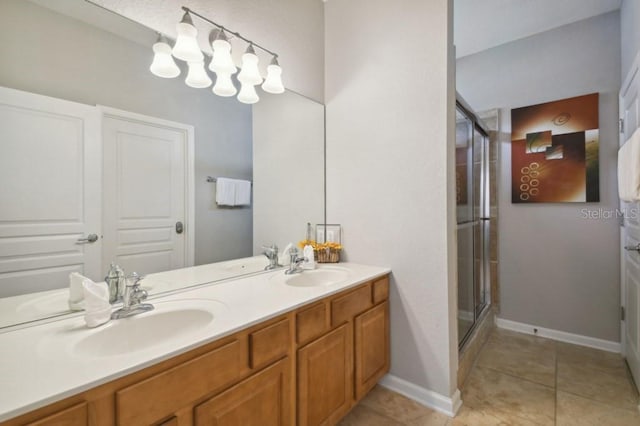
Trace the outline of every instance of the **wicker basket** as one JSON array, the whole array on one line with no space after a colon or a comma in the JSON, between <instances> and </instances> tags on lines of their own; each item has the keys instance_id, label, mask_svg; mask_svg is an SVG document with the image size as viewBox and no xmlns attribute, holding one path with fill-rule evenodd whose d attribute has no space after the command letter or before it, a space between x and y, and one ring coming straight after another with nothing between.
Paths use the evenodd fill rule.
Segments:
<instances>
[{"instance_id":1,"label":"wicker basket","mask_svg":"<svg viewBox=\"0 0 640 426\"><path fill-rule=\"evenodd\" d=\"M340 263L340 251L342 251L338 249L328 248L314 249L314 254L318 263Z\"/></svg>"}]
</instances>

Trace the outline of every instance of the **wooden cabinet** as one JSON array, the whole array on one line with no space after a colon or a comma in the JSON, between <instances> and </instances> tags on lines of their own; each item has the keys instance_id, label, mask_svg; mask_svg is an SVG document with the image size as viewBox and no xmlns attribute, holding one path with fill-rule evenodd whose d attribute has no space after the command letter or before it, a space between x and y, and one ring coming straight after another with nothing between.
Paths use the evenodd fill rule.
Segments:
<instances>
[{"instance_id":1,"label":"wooden cabinet","mask_svg":"<svg viewBox=\"0 0 640 426\"><path fill-rule=\"evenodd\" d=\"M350 324L344 324L333 331L298 350L298 392L297 405L299 426L324 425L333 425L351 409L353 398L353 344L352 329Z\"/></svg>"},{"instance_id":2,"label":"wooden cabinet","mask_svg":"<svg viewBox=\"0 0 640 426\"><path fill-rule=\"evenodd\" d=\"M389 311L388 306L389 282L387 276L331 297L327 301L299 311L297 315L298 325L298 345L297 371L298 375L297 404L299 426L316 426L333 425L349 411L378 381L389 369L390 364L389 349ZM301 347L301 343L306 343L311 336L316 336L328 329L332 331Z\"/></svg>"},{"instance_id":3,"label":"wooden cabinet","mask_svg":"<svg viewBox=\"0 0 640 426\"><path fill-rule=\"evenodd\" d=\"M35 426L142 426L146 425L163 426L287 426L296 424L300 426L334 425L366 394L389 369L389 277L382 277L317 301L139 371L2 423L0 426L28 425Z\"/></svg>"},{"instance_id":4,"label":"wooden cabinet","mask_svg":"<svg viewBox=\"0 0 640 426\"><path fill-rule=\"evenodd\" d=\"M171 415L183 407L203 396L223 389L225 385L229 385L248 372L246 349L239 339L235 339L225 345L161 373L122 389L116 392L116 402L117 424L121 426L135 426L153 424Z\"/></svg>"},{"instance_id":5,"label":"wooden cabinet","mask_svg":"<svg viewBox=\"0 0 640 426\"><path fill-rule=\"evenodd\" d=\"M355 392L356 400L364 397L375 385L389 369L389 325L388 302L386 301L355 318Z\"/></svg>"},{"instance_id":6,"label":"wooden cabinet","mask_svg":"<svg viewBox=\"0 0 640 426\"><path fill-rule=\"evenodd\" d=\"M194 426L287 426L292 424L290 407L292 403L291 392L290 369L286 358L261 371L228 390L195 407Z\"/></svg>"}]
</instances>

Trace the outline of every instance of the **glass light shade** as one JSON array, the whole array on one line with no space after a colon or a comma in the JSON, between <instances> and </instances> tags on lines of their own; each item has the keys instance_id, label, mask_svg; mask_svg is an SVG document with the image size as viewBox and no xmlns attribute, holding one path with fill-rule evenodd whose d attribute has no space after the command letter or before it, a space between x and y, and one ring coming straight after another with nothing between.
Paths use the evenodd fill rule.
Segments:
<instances>
[{"instance_id":1,"label":"glass light shade","mask_svg":"<svg viewBox=\"0 0 640 426\"><path fill-rule=\"evenodd\" d=\"M246 83L254 85L262 84L262 78L259 71L258 67L258 63L259 59L256 54L252 46L250 45L245 52L242 57L242 65L240 73L238 75L238 80L242 83Z\"/></svg>"},{"instance_id":2,"label":"glass light shade","mask_svg":"<svg viewBox=\"0 0 640 426\"><path fill-rule=\"evenodd\" d=\"M212 42L213 56L208 69L217 73L220 72L232 74L236 73L237 69L233 61L231 54L231 46L223 32L221 31L216 39Z\"/></svg>"},{"instance_id":3,"label":"glass light shade","mask_svg":"<svg viewBox=\"0 0 640 426\"><path fill-rule=\"evenodd\" d=\"M254 85L248 83L242 82L240 91L237 98L241 102L247 104L253 104L259 101L259 98L256 92Z\"/></svg>"},{"instance_id":4,"label":"glass light shade","mask_svg":"<svg viewBox=\"0 0 640 426\"><path fill-rule=\"evenodd\" d=\"M261 87L266 92L274 94L282 94L285 90L281 78L282 70L280 66L276 64L272 64L267 67L267 76L264 82Z\"/></svg>"},{"instance_id":5,"label":"glass light shade","mask_svg":"<svg viewBox=\"0 0 640 426\"><path fill-rule=\"evenodd\" d=\"M216 72L216 82L212 90L217 96L227 97L233 96L238 92L232 81L230 73Z\"/></svg>"},{"instance_id":6,"label":"glass light shade","mask_svg":"<svg viewBox=\"0 0 640 426\"><path fill-rule=\"evenodd\" d=\"M206 71L204 66L204 62L200 61L201 62L188 62L188 74L184 82L189 86L195 88L205 88L210 86L212 82Z\"/></svg>"},{"instance_id":7,"label":"glass light shade","mask_svg":"<svg viewBox=\"0 0 640 426\"><path fill-rule=\"evenodd\" d=\"M176 25L177 37L176 42L172 50L173 56L184 61L191 62L203 61L204 56L197 42L197 29L193 25L190 17L188 13L185 13L181 22Z\"/></svg>"},{"instance_id":8,"label":"glass light shade","mask_svg":"<svg viewBox=\"0 0 640 426\"><path fill-rule=\"evenodd\" d=\"M167 43L160 41L153 45L154 57L151 65L150 66L150 71L156 76L164 78L172 78L176 77L180 74L180 70L171 56L171 48Z\"/></svg>"}]
</instances>

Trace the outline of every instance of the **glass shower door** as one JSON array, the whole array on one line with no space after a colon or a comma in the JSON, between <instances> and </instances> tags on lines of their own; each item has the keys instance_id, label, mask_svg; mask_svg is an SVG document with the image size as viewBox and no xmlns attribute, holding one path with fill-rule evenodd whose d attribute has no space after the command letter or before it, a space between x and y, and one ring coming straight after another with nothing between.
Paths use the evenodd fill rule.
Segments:
<instances>
[{"instance_id":1,"label":"glass shower door","mask_svg":"<svg viewBox=\"0 0 640 426\"><path fill-rule=\"evenodd\" d=\"M489 275L488 243L489 239L488 172L488 137L480 130L473 117L462 108L458 107L456 114L456 202L458 255L458 338L460 347L471 333L475 324L483 310L490 302L488 289Z\"/></svg>"},{"instance_id":2,"label":"glass shower door","mask_svg":"<svg viewBox=\"0 0 640 426\"><path fill-rule=\"evenodd\" d=\"M473 179L474 175L473 166L474 162L473 149L473 122L464 112L458 109L456 113L456 144L455 148L456 166L456 199L458 262L458 328L459 344L473 327L475 316L474 280L476 275L474 257L474 235L475 231L474 216L474 188Z\"/></svg>"}]
</instances>

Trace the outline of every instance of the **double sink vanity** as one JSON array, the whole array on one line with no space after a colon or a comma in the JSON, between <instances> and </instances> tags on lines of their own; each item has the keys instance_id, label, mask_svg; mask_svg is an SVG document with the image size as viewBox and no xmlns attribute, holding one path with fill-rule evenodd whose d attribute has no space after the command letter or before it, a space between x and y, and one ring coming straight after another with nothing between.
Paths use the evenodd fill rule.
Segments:
<instances>
[{"instance_id":1,"label":"double sink vanity","mask_svg":"<svg viewBox=\"0 0 640 426\"><path fill-rule=\"evenodd\" d=\"M152 299L154 311L110 322L94 329L87 328L80 314L1 333L0 394L0 425L294 425L332 425L345 415L376 383L389 370L389 269L344 263L337 265L322 265L317 269L286 276L283 269L201 285Z\"/></svg>"}]
</instances>

